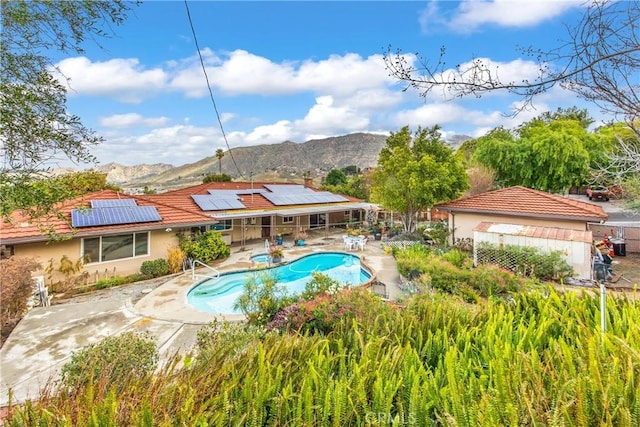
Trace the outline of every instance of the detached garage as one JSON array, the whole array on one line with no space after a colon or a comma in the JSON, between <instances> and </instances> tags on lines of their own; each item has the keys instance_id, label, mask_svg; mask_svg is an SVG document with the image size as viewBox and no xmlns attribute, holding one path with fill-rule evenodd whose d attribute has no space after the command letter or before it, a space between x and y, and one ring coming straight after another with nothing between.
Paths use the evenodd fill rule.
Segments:
<instances>
[{"instance_id":1,"label":"detached garage","mask_svg":"<svg viewBox=\"0 0 640 427\"><path fill-rule=\"evenodd\" d=\"M516 224L482 222L474 228L474 264L478 264L478 249L484 242L499 247L510 245L515 246L535 248L544 253L549 253L553 251L559 251L574 271L574 277L581 279L591 279L591 268L592 258L591 249L593 236L590 230L576 230L548 227L544 227Z\"/></svg>"}]
</instances>

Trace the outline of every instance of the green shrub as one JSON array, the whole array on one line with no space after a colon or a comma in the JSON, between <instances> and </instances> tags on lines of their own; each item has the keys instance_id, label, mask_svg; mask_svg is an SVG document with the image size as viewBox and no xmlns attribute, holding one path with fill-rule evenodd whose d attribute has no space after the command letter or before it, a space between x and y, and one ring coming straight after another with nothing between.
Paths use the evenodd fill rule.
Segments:
<instances>
[{"instance_id":1,"label":"green shrub","mask_svg":"<svg viewBox=\"0 0 640 427\"><path fill-rule=\"evenodd\" d=\"M213 357L217 354L224 354L229 360L245 353L252 343L256 342L264 338L267 332L263 327L248 325L238 322L218 321L216 320L201 328L197 333L196 347L198 351L199 359L205 361Z\"/></svg>"},{"instance_id":2,"label":"green shrub","mask_svg":"<svg viewBox=\"0 0 640 427\"><path fill-rule=\"evenodd\" d=\"M445 260L440 259L435 256L431 256L426 271L431 277L431 286L436 289L451 293L457 293L460 285L468 283L471 272L467 270L463 270Z\"/></svg>"},{"instance_id":3,"label":"green shrub","mask_svg":"<svg viewBox=\"0 0 640 427\"><path fill-rule=\"evenodd\" d=\"M136 273L125 276L124 281L125 279L125 283L134 283L140 281L142 281L148 279L148 277L140 273Z\"/></svg>"},{"instance_id":4,"label":"green shrub","mask_svg":"<svg viewBox=\"0 0 640 427\"><path fill-rule=\"evenodd\" d=\"M478 291L481 296L487 297L499 294L518 291L522 288L522 279L511 272L494 265L480 265L472 271L469 281L469 285Z\"/></svg>"},{"instance_id":5,"label":"green shrub","mask_svg":"<svg viewBox=\"0 0 640 427\"><path fill-rule=\"evenodd\" d=\"M121 390L127 381L138 380L152 374L157 366L158 352L155 342L151 336L146 333L142 334L130 332L126 332L121 335L107 337L76 352L71 355L71 360L64 365L61 370L61 384L65 387L81 387L90 383L95 384L103 384L107 388L114 386Z\"/></svg>"},{"instance_id":6,"label":"green shrub","mask_svg":"<svg viewBox=\"0 0 640 427\"><path fill-rule=\"evenodd\" d=\"M249 324L254 325L264 325L268 323L277 312L294 301L292 297L288 295L287 290L283 285L279 284L276 276L268 272L261 272L249 274L242 294L234 304L234 309L239 310L247 317Z\"/></svg>"},{"instance_id":7,"label":"green shrub","mask_svg":"<svg viewBox=\"0 0 640 427\"><path fill-rule=\"evenodd\" d=\"M476 290L471 287L467 285L461 285L458 289L458 293L463 300L468 303L477 303L479 300L479 295L476 291Z\"/></svg>"},{"instance_id":8,"label":"green shrub","mask_svg":"<svg viewBox=\"0 0 640 427\"><path fill-rule=\"evenodd\" d=\"M421 236L428 241L432 241L435 245L443 246L447 244L449 237L451 233L446 222L432 222L427 225L418 227L418 231Z\"/></svg>"},{"instance_id":9,"label":"green shrub","mask_svg":"<svg viewBox=\"0 0 640 427\"><path fill-rule=\"evenodd\" d=\"M306 300L310 300L321 294L328 293L333 293L337 292L346 286L338 281L333 279L326 275L318 272L312 272L312 279L305 285L305 289L303 293L299 295L299 299Z\"/></svg>"},{"instance_id":10,"label":"green shrub","mask_svg":"<svg viewBox=\"0 0 640 427\"><path fill-rule=\"evenodd\" d=\"M230 254L230 248L224 241L220 233L215 231L206 231L208 232L191 235L179 235L179 244L180 248L184 253L186 257L205 263L208 263L216 259L227 258Z\"/></svg>"},{"instance_id":11,"label":"green shrub","mask_svg":"<svg viewBox=\"0 0 640 427\"><path fill-rule=\"evenodd\" d=\"M415 273L422 273L426 271L426 260L428 259L429 255L433 253L431 248L423 245L412 245L402 249L398 249L394 248L393 253L396 260L398 270L401 275L405 277L408 277Z\"/></svg>"},{"instance_id":12,"label":"green shrub","mask_svg":"<svg viewBox=\"0 0 640 427\"><path fill-rule=\"evenodd\" d=\"M468 254L458 249L453 249L449 251L442 254L441 258L449 262L459 268L470 268L472 265L472 261Z\"/></svg>"},{"instance_id":13,"label":"green shrub","mask_svg":"<svg viewBox=\"0 0 640 427\"><path fill-rule=\"evenodd\" d=\"M125 278L117 276L116 277L101 279L97 281L95 285L96 289L104 289L112 287L121 285L125 283Z\"/></svg>"},{"instance_id":14,"label":"green shrub","mask_svg":"<svg viewBox=\"0 0 640 427\"><path fill-rule=\"evenodd\" d=\"M140 269L141 274L147 277L154 278L163 276L169 274L169 263L164 259L157 259L143 262Z\"/></svg>"},{"instance_id":15,"label":"green shrub","mask_svg":"<svg viewBox=\"0 0 640 427\"><path fill-rule=\"evenodd\" d=\"M203 179L203 183L218 182L230 182L232 181L232 177L230 175L226 174L207 174Z\"/></svg>"}]
</instances>

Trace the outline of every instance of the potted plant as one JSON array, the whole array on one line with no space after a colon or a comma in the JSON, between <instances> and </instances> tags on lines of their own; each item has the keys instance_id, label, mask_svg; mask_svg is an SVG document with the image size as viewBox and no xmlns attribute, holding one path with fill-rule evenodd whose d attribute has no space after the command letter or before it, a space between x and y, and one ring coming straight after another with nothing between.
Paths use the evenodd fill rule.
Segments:
<instances>
[{"instance_id":1,"label":"potted plant","mask_svg":"<svg viewBox=\"0 0 640 427\"><path fill-rule=\"evenodd\" d=\"M297 233L295 239L296 242L298 246L304 246L305 242L306 237L307 239L307 234L305 230L301 228Z\"/></svg>"},{"instance_id":2,"label":"potted plant","mask_svg":"<svg viewBox=\"0 0 640 427\"><path fill-rule=\"evenodd\" d=\"M282 233L278 233L276 236L276 241L277 245L283 245L283 238Z\"/></svg>"},{"instance_id":3,"label":"potted plant","mask_svg":"<svg viewBox=\"0 0 640 427\"><path fill-rule=\"evenodd\" d=\"M273 263L278 263L282 262L283 254L283 248L278 246L271 246L269 250L269 254Z\"/></svg>"}]
</instances>

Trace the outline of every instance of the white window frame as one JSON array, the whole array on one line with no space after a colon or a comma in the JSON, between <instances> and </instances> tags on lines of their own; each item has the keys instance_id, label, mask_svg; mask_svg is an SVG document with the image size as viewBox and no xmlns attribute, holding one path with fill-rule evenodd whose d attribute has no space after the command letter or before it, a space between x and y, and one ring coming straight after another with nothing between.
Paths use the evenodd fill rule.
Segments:
<instances>
[{"instance_id":1,"label":"white window frame","mask_svg":"<svg viewBox=\"0 0 640 427\"><path fill-rule=\"evenodd\" d=\"M81 245L81 258L85 258L85 241L90 240L99 239L98 249L99 257L99 261L92 260L86 263L86 265L91 265L114 262L136 258L149 256L151 252L151 239L149 231L138 232L124 233L112 235L103 235L92 237L88 237L82 238ZM103 237L129 236L133 235L133 243L131 256L108 260L103 260ZM142 234L146 234L147 243L146 246L146 253L136 255L136 235L140 235Z\"/></svg>"},{"instance_id":2,"label":"white window frame","mask_svg":"<svg viewBox=\"0 0 640 427\"><path fill-rule=\"evenodd\" d=\"M233 230L233 219L222 219L218 221L218 223L210 225L208 229L219 232L223 232ZM221 224L225 224L225 227L221 229L218 229L215 227Z\"/></svg>"},{"instance_id":3,"label":"white window frame","mask_svg":"<svg viewBox=\"0 0 640 427\"><path fill-rule=\"evenodd\" d=\"M285 224L292 224L294 221L294 216L282 216L282 223Z\"/></svg>"}]
</instances>

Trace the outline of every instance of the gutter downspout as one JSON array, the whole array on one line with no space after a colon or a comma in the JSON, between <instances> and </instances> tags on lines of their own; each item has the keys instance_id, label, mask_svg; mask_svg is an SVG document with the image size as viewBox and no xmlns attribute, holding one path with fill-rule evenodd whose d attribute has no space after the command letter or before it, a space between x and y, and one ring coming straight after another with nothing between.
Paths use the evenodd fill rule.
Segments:
<instances>
[{"instance_id":1,"label":"gutter downspout","mask_svg":"<svg viewBox=\"0 0 640 427\"><path fill-rule=\"evenodd\" d=\"M451 244L454 245L455 243L455 215L454 213L450 211L451 221L450 225L451 237Z\"/></svg>"}]
</instances>

